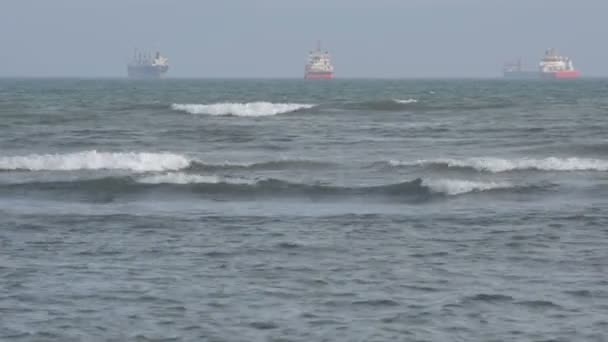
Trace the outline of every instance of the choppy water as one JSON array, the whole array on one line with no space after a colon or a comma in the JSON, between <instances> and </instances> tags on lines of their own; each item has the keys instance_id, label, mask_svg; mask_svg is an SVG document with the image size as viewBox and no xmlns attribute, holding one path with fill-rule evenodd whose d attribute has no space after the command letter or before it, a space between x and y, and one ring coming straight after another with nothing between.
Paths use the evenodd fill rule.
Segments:
<instances>
[{"instance_id":1,"label":"choppy water","mask_svg":"<svg viewBox=\"0 0 608 342\"><path fill-rule=\"evenodd\" d=\"M167 80L156 82L134 82L115 80L0 80L0 341L607 341L608 327L608 81L545 82L489 81L342 81L328 82L232 80Z\"/></svg>"}]
</instances>

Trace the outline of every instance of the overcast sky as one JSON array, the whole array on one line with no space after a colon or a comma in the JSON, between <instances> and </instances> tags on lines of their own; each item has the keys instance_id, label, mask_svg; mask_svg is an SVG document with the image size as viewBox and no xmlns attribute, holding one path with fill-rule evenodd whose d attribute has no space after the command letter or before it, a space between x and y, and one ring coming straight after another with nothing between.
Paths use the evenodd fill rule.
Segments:
<instances>
[{"instance_id":1,"label":"overcast sky","mask_svg":"<svg viewBox=\"0 0 608 342\"><path fill-rule=\"evenodd\" d=\"M319 38L333 56L337 77L494 77L500 75L503 62L521 56L530 67L535 67L545 48L554 47L574 60L575 66L588 76L608 76L608 0L261 0L0 0L0 76L28 76L123 77L134 48L159 50L170 59L169 77L301 77L307 54Z\"/></svg>"}]
</instances>

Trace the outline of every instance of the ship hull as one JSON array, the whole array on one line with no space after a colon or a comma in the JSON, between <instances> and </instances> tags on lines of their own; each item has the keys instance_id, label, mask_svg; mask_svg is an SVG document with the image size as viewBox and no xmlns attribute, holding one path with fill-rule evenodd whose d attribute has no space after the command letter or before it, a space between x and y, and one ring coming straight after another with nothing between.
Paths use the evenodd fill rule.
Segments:
<instances>
[{"instance_id":1,"label":"ship hull","mask_svg":"<svg viewBox=\"0 0 608 342\"><path fill-rule=\"evenodd\" d=\"M576 70L571 70L573 71L569 71L547 72L542 72L540 76L544 79L555 80L569 80L576 79L580 78L581 74L580 71Z\"/></svg>"},{"instance_id":2,"label":"ship hull","mask_svg":"<svg viewBox=\"0 0 608 342\"><path fill-rule=\"evenodd\" d=\"M512 79L538 79L541 77L540 76L539 72L531 71L505 71L503 75L505 77L503 78Z\"/></svg>"},{"instance_id":3,"label":"ship hull","mask_svg":"<svg viewBox=\"0 0 608 342\"><path fill-rule=\"evenodd\" d=\"M138 79L160 79L164 74L167 70L167 68L158 67L152 66L128 66L127 73L129 78Z\"/></svg>"},{"instance_id":4,"label":"ship hull","mask_svg":"<svg viewBox=\"0 0 608 342\"><path fill-rule=\"evenodd\" d=\"M530 71L516 72L504 72L504 78L509 79L534 79L557 80L568 80L577 79L581 76L580 72L575 70L575 71L546 72L534 72Z\"/></svg>"},{"instance_id":5,"label":"ship hull","mask_svg":"<svg viewBox=\"0 0 608 342\"><path fill-rule=\"evenodd\" d=\"M332 73L306 73L305 75L305 79L310 80L329 80L334 78L334 74Z\"/></svg>"}]
</instances>

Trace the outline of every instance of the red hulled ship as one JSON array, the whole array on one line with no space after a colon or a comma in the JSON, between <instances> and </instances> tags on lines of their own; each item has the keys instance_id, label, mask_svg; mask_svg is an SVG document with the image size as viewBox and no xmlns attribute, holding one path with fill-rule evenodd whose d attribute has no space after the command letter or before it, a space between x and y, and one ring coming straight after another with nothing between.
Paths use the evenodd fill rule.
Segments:
<instances>
[{"instance_id":1,"label":"red hulled ship","mask_svg":"<svg viewBox=\"0 0 608 342\"><path fill-rule=\"evenodd\" d=\"M570 58L558 55L555 49L547 49L544 57L539 64L539 70L542 79L577 79L581 76L580 72L574 68L572 60Z\"/></svg>"},{"instance_id":2,"label":"red hulled ship","mask_svg":"<svg viewBox=\"0 0 608 342\"><path fill-rule=\"evenodd\" d=\"M308 62L305 67L305 79L318 80L326 80L334 78L334 68L332 63L330 54L326 50L324 53L321 49L321 45L319 41L316 50L309 53Z\"/></svg>"}]
</instances>

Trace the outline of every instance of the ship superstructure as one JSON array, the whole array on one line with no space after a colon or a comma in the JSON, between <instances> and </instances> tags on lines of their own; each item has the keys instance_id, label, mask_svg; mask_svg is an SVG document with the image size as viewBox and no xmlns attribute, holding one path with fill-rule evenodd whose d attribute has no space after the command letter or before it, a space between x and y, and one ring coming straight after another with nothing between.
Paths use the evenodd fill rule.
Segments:
<instances>
[{"instance_id":1,"label":"ship superstructure","mask_svg":"<svg viewBox=\"0 0 608 342\"><path fill-rule=\"evenodd\" d=\"M322 79L334 79L334 67L332 63L330 54L326 51L322 51L320 42L318 42L316 50L309 53L308 62L305 67L305 79L313 79L317 80Z\"/></svg>"},{"instance_id":2,"label":"ship superstructure","mask_svg":"<svg viewBox=\"0 0 608 342\"><path fill-rule=\"evenodd\" d=\"M551 80L562 79L576 79L580 77L580 71L576 70L573 65L573 62L570 58L559 55L555 49L547 49L544 56L539 63L537 71L527 70L523 67L520 59L516 62L506 63L503 68L503 74L505 78L516 79L547 79Z\"/></svg>"},{"instance_id":3,"label":"ship superstructure","mask_svg":"<svg viewBox=\"0 0 608 342\"><path fill-rule=\"evenodd\" d=\"M539 64L539 70L542 78L549 79L576 79L580 77L580 72L574 68L572 60L570 58L559 55L555 49L551 48L546 50L545 55Z\"/></svg>"},{"instance_id":4,"label":"ship superstructure","mask_svg":"<svg viewBox=\"0 0 608 342\"><path fill-rule=\"evenodd\" d=\"M134 78L157 79L162 77L169 69L169 60L158 52L153 55L146 53L138 52L136 49L132 61L128 64L127 69L129 78Z\"/></svg>"}]
</instances>

